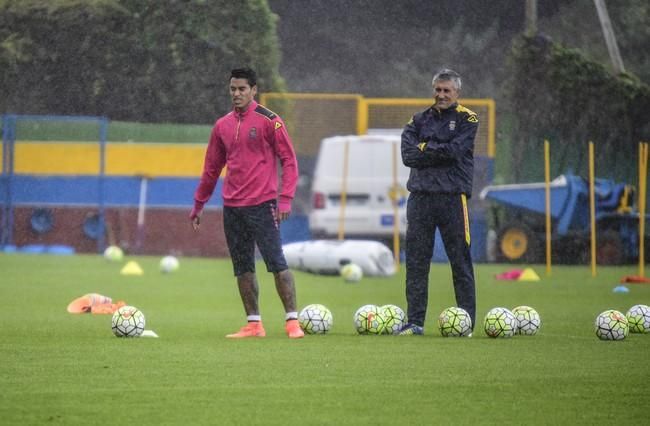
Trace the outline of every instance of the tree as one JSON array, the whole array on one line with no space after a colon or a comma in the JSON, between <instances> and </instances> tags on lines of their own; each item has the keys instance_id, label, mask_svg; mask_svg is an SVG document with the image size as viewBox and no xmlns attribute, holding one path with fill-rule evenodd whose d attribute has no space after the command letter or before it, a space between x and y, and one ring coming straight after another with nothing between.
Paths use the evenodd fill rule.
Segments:
<instances>
[{"instance_id":1,"label":"tree","mask_svg":"<svg viewBox=\"0 0 650 426\"><path fill-rule=\"evenodd\" d=\"M596 145L596 165L599 176L633 182L637 155L637 143L650 135L650 125L647 119L647 112L650 107L650 87L631 74L614 75L601 63L586 58L580 50L567 48L543 36L539 35L534 37L522 37L515 45L512 54L509 104L516 113L516 122L512 155L516 181L538 180L541 175L542 142L546 138L554 142L552 170L553 176L571 169L576 173L587 174L587 141L593 141Z\"/></svg>"},{"instance_id":2,"label":"tree","mask_svg":"<svg viewBox=\"0 0 650 426\"><path fill-rule=\"evenodd\" d=\"M106 115L113 119L154 122L209 123L229 109L230 102L227 91L227 79L231 68L249 64L258 71L260 90L283 90L284 82L278 73L280 55L274 17L264 0L237 1L173 0L162 2L149 2L126 0L0 0L0 66L2 70L0 108L4 111L22 113Z\"/></svg>"},{"instance_id":3,"label":"tree","mask_svg":"<svg viewBox=\"0 0 650 426\"><path fill-rule=\"evenodd\" d=\"M556 42L582 50L586 56L609 67L611 62L609 58L605 42L593 0L575 0L561 6L557 14L543 19L540 23L541 31L553 38ZM650 83L650 51L647 47L650 42L650 4L644 0L628 0L624 2L607 2L607 6L622 57L627 71L633 73L646 83Z\"/></svg>"}]
</instances>

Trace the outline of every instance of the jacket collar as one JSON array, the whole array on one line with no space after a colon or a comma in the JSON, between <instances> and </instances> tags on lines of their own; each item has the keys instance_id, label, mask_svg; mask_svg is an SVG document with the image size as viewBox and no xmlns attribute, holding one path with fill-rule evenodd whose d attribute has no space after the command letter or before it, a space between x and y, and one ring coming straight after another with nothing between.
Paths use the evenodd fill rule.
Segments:
<instances>
[{"instance_id":1,"label":"jacket collar","mask_svg":"<svg viewBox=\"0 0 650 426\"><path fill-rule=\"evenodd\" d=\"M240 112L233 107L233 111L235 115L242 117L244 117L248 115L257 108L258 104L254 99L253 99L248 106L247 109L242 112Z\"/></svg>"},{"instance_id":2,"label":"jacket collar","mask_svg":"<svg viewBox=\"0 0 650 426\"><path fill-rule=\"evenodd\" d=\"M455 102L448 108L444 110L439 111L435 108L435 104L430 107L431 112L437 114L443 114L447 112L448 111L455 111L459 103Z\"/></svg>"}]
</instances>

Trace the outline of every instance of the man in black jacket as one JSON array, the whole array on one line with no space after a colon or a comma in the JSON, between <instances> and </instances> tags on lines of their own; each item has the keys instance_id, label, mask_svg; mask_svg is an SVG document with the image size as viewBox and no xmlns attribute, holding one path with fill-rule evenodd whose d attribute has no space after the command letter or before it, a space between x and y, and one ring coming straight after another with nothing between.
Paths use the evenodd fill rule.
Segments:
<instances>
[{"instance_id":1,"label":"man in black jacket","mask_svg":"<svg viewBox=\"0 0 650 426\"><path fill-rule=\"evenodd\" d=\"M403 163L411 169L407 187L410 192L407 207L406 260L406 289L408 322L401 330L401 335L423 334L428 300L428 278L434 246L435 230L439 229L451 266L457 306L469 312L474 327L476 306L474 273L470 251L470 232L467 202L472 190L474 141L478 126L478 117L475 113L457 103L461 87L461 76L454 71L444 68L433 77L433 90L434 104L425 111L415 114L405 127L402 134L401 149Z\"/></svg>"}]
</instances>

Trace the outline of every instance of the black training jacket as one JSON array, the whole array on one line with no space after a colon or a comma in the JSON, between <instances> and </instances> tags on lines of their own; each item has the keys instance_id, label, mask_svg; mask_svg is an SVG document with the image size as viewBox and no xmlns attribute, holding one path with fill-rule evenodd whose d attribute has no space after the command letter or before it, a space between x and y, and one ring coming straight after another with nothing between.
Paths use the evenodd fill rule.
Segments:
<instances>
[{"instance_id":1,"label":"black training jacket","mask_svg":"<svg viewBox=\"0 0 650 426\"><path fill-rule=\"evenodd\" d=\"M469 198L472 192L474 140L478 127L478 117L476 113L458 104L454 104L447 109L440 112L431 107L422 112L415 114L403 130L401 140L401 151L403 164L411 168L407 189L411 192L444 193L463 193Z\"/></svg>"}]
</instances>

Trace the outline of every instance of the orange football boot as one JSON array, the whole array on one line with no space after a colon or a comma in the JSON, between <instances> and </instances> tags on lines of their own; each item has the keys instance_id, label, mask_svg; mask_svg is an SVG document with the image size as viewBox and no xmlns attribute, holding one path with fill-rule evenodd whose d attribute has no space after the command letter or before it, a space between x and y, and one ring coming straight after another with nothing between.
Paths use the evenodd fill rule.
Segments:
<instances>
[{"instance_id":1,"label":"orange football boot","mask_svg":"<svg viewBox=\"0 0 650 426\"><path fill-rule=\"evenodd\" d=\"M226 335L227 338L237 338L260 337L265 337L266 334L261 321L252 321L247 323L247 325L243 327L236 333Z\"/></svg>"},{"instance_id":2,"label":"orange football boot","mask_svg":"<svg viewBox=\"0 0 650 426\"><path fill-rule=\"evenodd\" d=\"M293 339L300 338L304 337L304 333L300 326L300 325L297 319L286 320L285 329L287 334L289 338Z\"/></svg>"}]
</instances>

